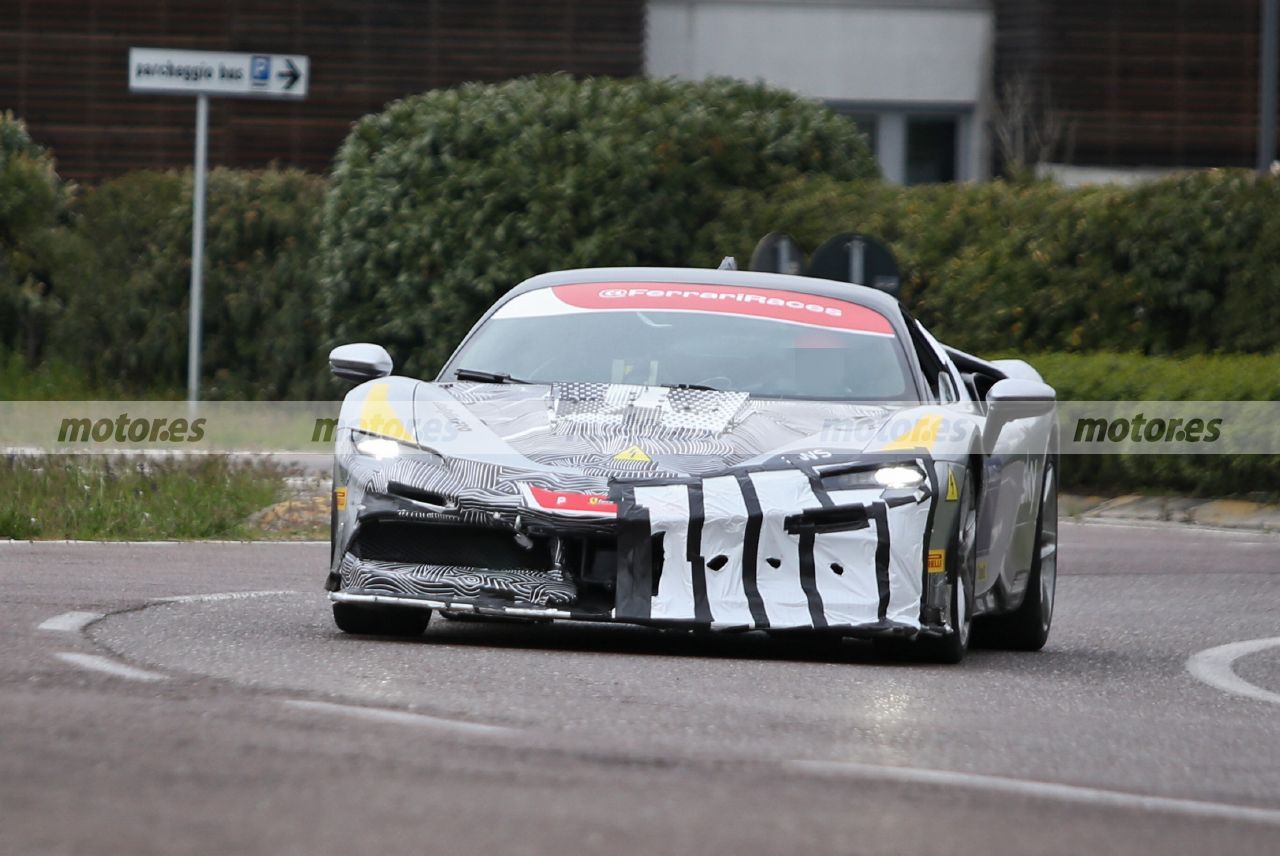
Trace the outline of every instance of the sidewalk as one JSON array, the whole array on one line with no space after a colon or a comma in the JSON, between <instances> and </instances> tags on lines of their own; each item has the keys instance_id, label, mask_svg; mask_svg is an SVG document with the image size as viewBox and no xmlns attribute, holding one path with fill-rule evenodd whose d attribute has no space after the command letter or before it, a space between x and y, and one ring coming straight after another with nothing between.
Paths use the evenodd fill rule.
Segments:
<instances>
[{"instance_id":1,"label":"sidewalk","mask_svg":"<svg viewBox=\"0 0 1280 856\"><path fill-rule=\"evenodd\" d=\"M1201 499L1171 496L1124 495L1117 497L1086 496L1063 493L1060 497L1060 509L1062 517L1079 520L1161 522L1274 532L1280 532L1280 504L1270 504L1230 499Z\"/></svg>"}]
</instances>

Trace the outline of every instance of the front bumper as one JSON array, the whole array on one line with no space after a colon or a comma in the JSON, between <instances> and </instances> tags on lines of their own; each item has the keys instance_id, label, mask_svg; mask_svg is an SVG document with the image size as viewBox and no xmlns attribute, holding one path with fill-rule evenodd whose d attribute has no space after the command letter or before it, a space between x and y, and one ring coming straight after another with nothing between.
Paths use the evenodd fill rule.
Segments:
<instances>
[{"instance_id":1,"label":"front bumper","mask_svg":"<svg viewBox=\"0 0 1280 856\"><path fill-rule=\"evenodd\" d=\"M816 631L846 636L930 636L947 630L935 620L921 620L924 597L939 577L926 571L937 492L926 487L911 497L890 498L878 488L826 492L811 475L789 467L662 482L615 484L618 518L606 528L594 522L591 538L607 534L610 577L602 590L597 561L595 581L560 543L582 535L579 521L560 530L549 520L527 530L555 546L555 562L506 570L504 565L477 567L480 552L489 553L488 541L442 561L428 532L395 559L354 549L341 555L331 585L333 601L426 608L499 616L617 622L656 626L734 630ZM509 543L517 530L500 526L487 531L493 543ZM450 532L447 521L423 522L435 532Z\"/></svg>"},{"instance_id":2,"label":"front bumper","mask_svg":"<svg viewBox=\"0 0 1280 856\"><path fill-rule=\"evenodd\" d=\"M544 620L569 620L587 622L637 625L658 628L720 632L744 632L757 629L751 626L720 622L701 622L692 620L621 618L595 611L527 605L506 605L460 600L359 592L341 590L329 593L330 602L382 607L426 609L493 617ZM925 625L910 626L888 621L861 625L829 625L822 628L773 628L778 632L800 632L852 638L912 638L940 636L945 628Z\"/></svg>"}]
</instances>

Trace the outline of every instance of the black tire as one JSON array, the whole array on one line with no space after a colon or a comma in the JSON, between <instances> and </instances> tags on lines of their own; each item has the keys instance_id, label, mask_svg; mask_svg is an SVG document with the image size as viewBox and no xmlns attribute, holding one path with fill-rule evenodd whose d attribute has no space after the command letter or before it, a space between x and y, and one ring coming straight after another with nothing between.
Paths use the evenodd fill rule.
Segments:
<instances>
[{"instance_id":1,"label":"black tire","mask_svg":"<svg viewBox=\"0 0 1280 856\"><path fill-rule=\"evenodd\" d=\"M977 518L976 497L973 477L971 473L966 476L961 494L956 530L953 534L949 548L954 559L948 621L953 629L940 638L920 639L921 653L928 661L946 664L956 664L962 661L969 647L972 630L973 596L976 566L976 532Z\"/></svg>"},{"instance_id":2,"label":"black tire","mask_svg":"<svg viewBox=\"0 0 1280 856\"><path fill-rule=\"evenodd\" d=\"M1035 545L1026 593L1020 606L1013 612L983 620L979 625L979 639L984 646L1009 650L1038 651L1046 644L1051 628L1056 589L1058 514L1057 486L1054 462L1050 461L1046 466L1037 518Z\"/></svg>"},{"instance_id":3,"label":"black tire","mask_svg":"<svg viewBox=\"0 0 1280 856\"><path fill-rule=\"evenodd\" d=\"M412 607L390 608L347 603L332 603L334 621L339 629L348 634L389 636L410 638L421 636L430 621L431 610Z\"/></svg>"}]
</instances>

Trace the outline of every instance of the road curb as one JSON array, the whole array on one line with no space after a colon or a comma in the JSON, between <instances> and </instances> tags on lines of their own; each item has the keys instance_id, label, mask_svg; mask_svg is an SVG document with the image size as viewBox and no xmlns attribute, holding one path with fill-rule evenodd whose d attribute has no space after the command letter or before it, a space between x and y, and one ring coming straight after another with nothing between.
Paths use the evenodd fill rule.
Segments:
<instances>
[{"instance_id":1,"label":"road curb","mask_svg":"<svg viewBox=\"0 0 1280 856\"><path fill-rule=\"evenodd\" d=\"M1071 494L1061 496L1061 507L1067 516L1074 519L1125 522L1154 522L1227 529L1236 529L1280 533L1280 504L1255 502L1235 499L1202 499L1174 496L1147 496L1134 494L1111 497Z\"/></svg>"}]
</instances>

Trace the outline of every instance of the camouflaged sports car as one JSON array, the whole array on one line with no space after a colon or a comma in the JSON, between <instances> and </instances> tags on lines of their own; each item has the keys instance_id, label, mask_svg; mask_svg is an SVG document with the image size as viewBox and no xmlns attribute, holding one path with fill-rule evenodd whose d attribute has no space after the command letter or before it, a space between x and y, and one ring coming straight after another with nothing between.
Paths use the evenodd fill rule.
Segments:
<instances>
[{"instance_id":1,"label":"camouflaged sports car","mask_svg":"<svg viewBox=\"0 0 1280 856\"><path fill-rule=\"evenodd\" d=\"M1053 611L1057 523L1054 391L1023 361L987 362L939 344L892 296L870 288L814 278L723 270L627 268L567 271L534 277L509 291L474 326L434 382L392 375L392 358L376 344L347 344L330 353L335 374L359 383L343 401L336 438L331 566L327 583L337 627L354 634L421 635L432 614L579 620L727 631L793 631L914 641L938 661L959 661L975 629L996 646L1037 650L1047 638Z\"/></svg>"}]
</instances>

